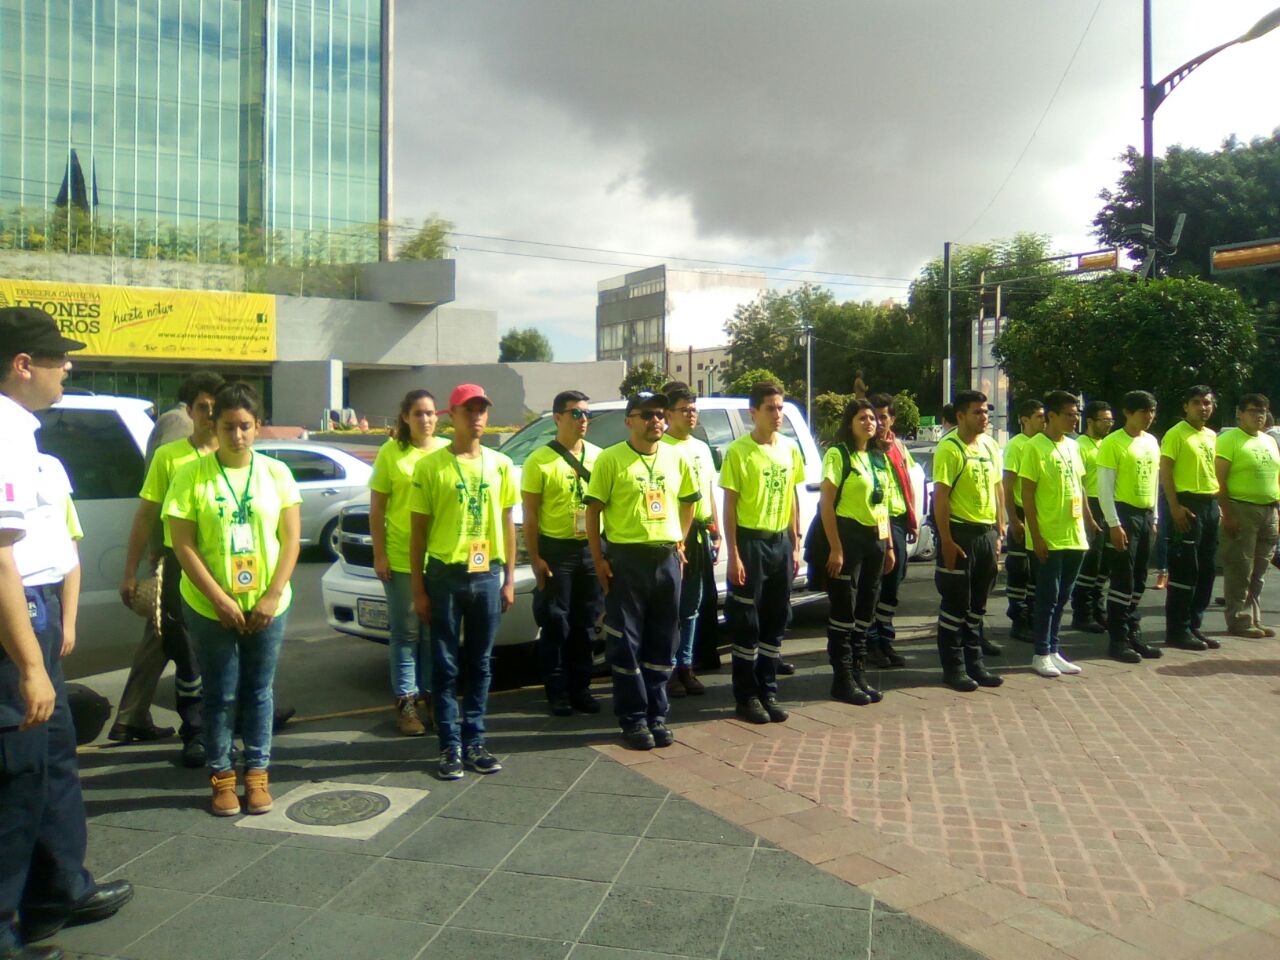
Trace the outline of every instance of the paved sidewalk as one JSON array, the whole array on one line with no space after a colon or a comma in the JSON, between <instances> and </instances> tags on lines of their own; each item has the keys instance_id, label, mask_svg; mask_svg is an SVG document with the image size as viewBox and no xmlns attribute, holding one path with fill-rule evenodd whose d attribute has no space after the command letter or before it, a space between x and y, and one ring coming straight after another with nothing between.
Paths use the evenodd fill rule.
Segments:
<instances>
[{"instance_id":1,"label":"paved sidewalk","mask_svg":"<svg viewBox=\"0 0 1280 960\"><path fill-rule=\"evenodd\" d=\"M288 792L321 781L339 788L417 791L414 805L367 840L256 830L261 818L214 819L205 810L207 788L201 774L173 766L171 744L95 749L81 754L91 829L90 865L100 878L127 877L139 885L137 899L111 921L64 932L57 941L80 956L162 960L287 960L409 960L413 958L632 960L674 956L708 958L965 958L977 955L933 928L620 765L589 745L613 742L612 717L551 719L533 692L495 696L491 746L503 755L505 770L495 776L445 783L433 778L434 740L395 738L389 712L300 725L277 738L272 778L278 813L291 801ZM700 705L709 717L724 712L720 696ZM677 746L666 752L688 756L693 751Z\"/></svg>"}]
</instances>

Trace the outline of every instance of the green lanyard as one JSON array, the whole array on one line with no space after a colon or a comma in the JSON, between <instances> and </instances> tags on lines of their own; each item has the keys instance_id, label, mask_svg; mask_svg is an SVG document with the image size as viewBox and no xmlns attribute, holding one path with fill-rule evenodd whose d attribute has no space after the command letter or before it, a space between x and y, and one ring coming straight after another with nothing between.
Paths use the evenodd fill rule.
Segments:
<instances>
[{"instance_id":1,"label":"green lanyard","mask_svg":"<svg viewBox=\"0 0 1280 960\"><path fill-rule=\"evenodd\" d=\"M248 476L242 494L238 498L221 461L215 454L221 475L229 490L236 507L236 511L232 518L234 523L242 524L247 523L252 514L250 503L252 496L250 492L252 481L255 458L251 452Z\"/></svg>"},{"instance_id":2,"label":"green lanyard","mask_svg":"<svg viewBox=\"0 0 1280 960\"><path fill-rule=\"evenodd\" d=\"M655 490L654 469L659 451L656 451L651 455L652 461L646 460L645 456L633 447L631 448L635 452L638 459L646 469L649 480L647 490Z\"/></svg>"},{"instance_id":3,"label":"green lanyard","mask_svg":"<svg viewBox=\"0 0 1280 960\"><path fill-rule=\"evenodd\" d=\"M453 454L455 468L459 481L459 489L465 501L467 509L466 513L477 533L483 528L482 508L484 492L488 486L485 477L485 465L482 447L479 454L480 471L479 496L473 496L468 485L460 465L460 460L457 454ZM465 520L462 525L465 532Z\"/></svg>"}]
</instances>

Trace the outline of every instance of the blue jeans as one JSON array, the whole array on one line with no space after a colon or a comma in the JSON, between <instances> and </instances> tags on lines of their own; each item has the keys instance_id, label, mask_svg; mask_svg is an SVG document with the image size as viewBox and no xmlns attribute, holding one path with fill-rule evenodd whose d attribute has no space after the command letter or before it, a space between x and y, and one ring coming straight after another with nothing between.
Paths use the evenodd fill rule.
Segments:
<instances>
[{"instance_id":1,"label":"blue jeans","mask_svg":"<svg viewBox=\"0 0 1280 960\"><path fill-rule=\"evenodd\" d=\"M187 630L195 642L203 679L205 742L207 764L213 772L222 772L232 768L231 753L233 731L238 714L245 748L245 769L266 769L270 762L273 721L273 681L288 614L278 615L267 628L254 634L242 635L197 612L184 602L183 613Z\"/></svg>"},{"instance_id":2,"label":"blue jeans","mask_svg":"<svg viewBox=\"0 0 1280 960\"><path fill-rule=\"evenodd\" d=\"M1048 559L1037 563L1033 625L1034 651L1037 656L1045 656L1058 651L1060 626L1066 604L1070 596L1080 569L1086 555L1086 550L1048 550Z\"/></svg>"},{"instance_id":3,"label":"blue jeans","mask_svg":"<svg viewBox=\"0 0 1280 960\"><path fill-rule=\"evenodd\" d=\"M463 564L448 565L431 558L424 576L425 586L431 605L431 637L433 654L435 715L441 748L446 749L483 743L488 694L491 680L491 657L501 613L501 567L493 564L487 573L467 573ZM459 728L459 711L456 699L460 657L465 657L468 684L463 699L461 732Z\"/></svg>"},{"instance_id":4,"label":"blue jeans","mask_svg":"<svg viewBox=\"0 0 1280 960\"><path fill-rule=\"evenodd\" d=\"M389 648L389 662L391 686L397 699L431 692L432 660L427 627L418 619L413 606L411 574L392 572L390 581L382 581L387 602L390 635Z\"/></svg>"}]
</instances>

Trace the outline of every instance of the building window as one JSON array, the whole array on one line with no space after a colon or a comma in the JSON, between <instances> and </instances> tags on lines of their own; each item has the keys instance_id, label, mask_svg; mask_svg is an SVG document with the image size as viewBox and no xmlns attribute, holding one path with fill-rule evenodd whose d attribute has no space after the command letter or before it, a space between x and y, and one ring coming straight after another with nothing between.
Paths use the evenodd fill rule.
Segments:
<instances>
[{"instance_id":1,"label":"building window","mask_svg":"<svg viewBox=\"0 0 1280 960\"><path fill-rule=\"evenodd\" d=\"M630 298L640 297L663 292L665 289L665 283L664 279L654 279L639 283L628 288L627 295Z\"/></svg>"},{"instance_id":2,"label":"building window","mask_svg":"<svg viewBox=\"0 0 1280 960\"><path fill-rule=\"evenodd\" d=\"M698 361L696 370L703 370L704 368L704 364L703 362L699 362Z\"/></svg>"}]
</instances>

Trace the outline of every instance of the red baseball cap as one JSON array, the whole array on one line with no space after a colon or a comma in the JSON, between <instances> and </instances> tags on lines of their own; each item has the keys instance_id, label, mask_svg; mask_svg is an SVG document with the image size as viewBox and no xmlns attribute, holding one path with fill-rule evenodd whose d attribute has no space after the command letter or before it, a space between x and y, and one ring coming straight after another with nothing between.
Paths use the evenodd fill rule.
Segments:
<instances>
[{"instance_id":1,"label":"red baseball cap","mask_svg":"<svg viewBox=\"0 0 1280 960\"><path fill-rule=\"evenodd\" d=\"M477 399L484 400L486 404L492 405L492 401L487 396L483 388L476 384L467 383L456 386L449 396L449 408L451 409Z\"/></svg>"}]
</instances>

